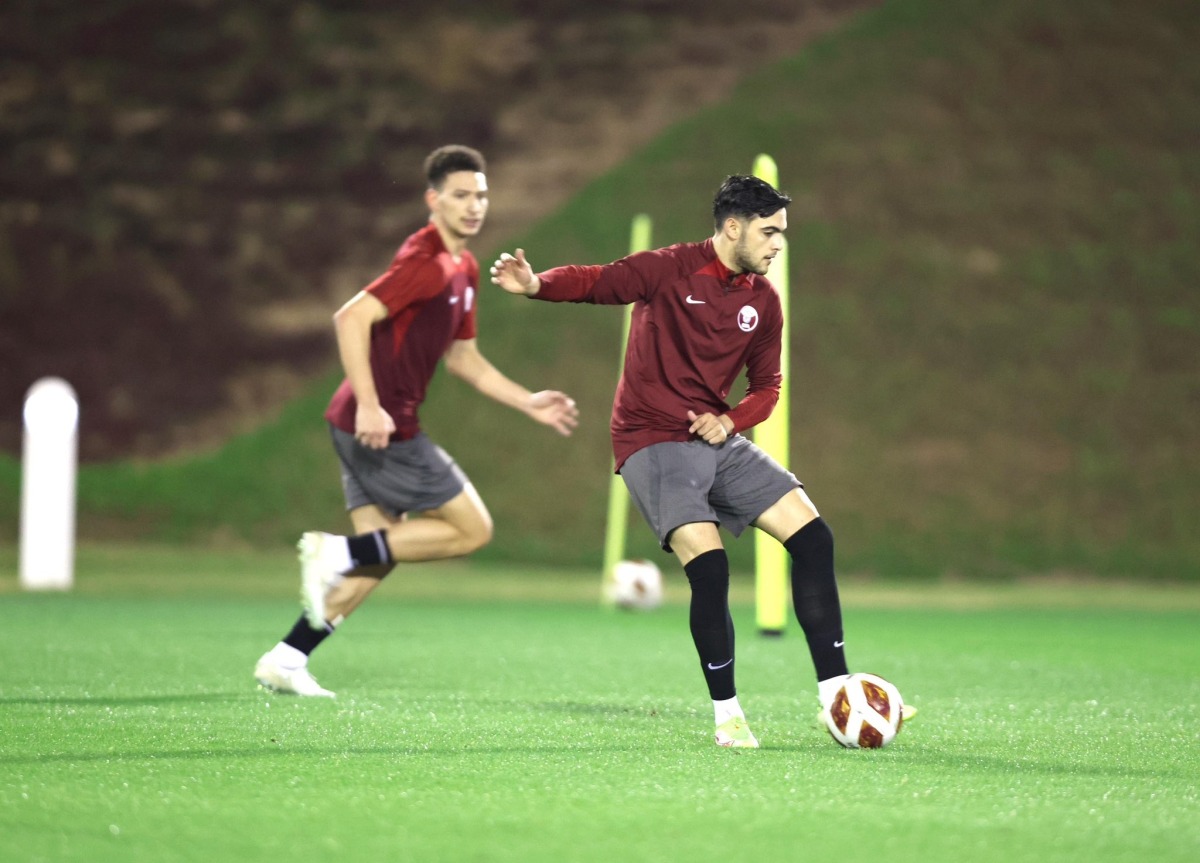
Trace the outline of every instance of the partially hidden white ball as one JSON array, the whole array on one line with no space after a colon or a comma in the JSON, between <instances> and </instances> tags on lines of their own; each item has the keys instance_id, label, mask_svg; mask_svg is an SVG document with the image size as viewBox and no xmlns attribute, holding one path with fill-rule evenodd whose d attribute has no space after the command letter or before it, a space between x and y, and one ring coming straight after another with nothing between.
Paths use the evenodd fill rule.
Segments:
<instances>
[{"instance_id":1,"label":"partially hidden white ball","mask_svg":"<svg viewBox=\"0 0 1200 863\"><path fill-rule=\"evenodd\" d=\"M660 606L663 599L663 585L661 571L651 560L622 560L614 566L605 582L605 599L611 603L624 609L651 610Z\"/></svg>"},{"instance_id":2,"label":"partially hidden white ball","mask_svg":"<svg viewBox=\"0 0 1200 863\"><path fill-rule=\"evenodd\" d=\"M856 673L850 675L837 691L829 705L822 713L822 718L831 736L844 747L873 749L885 746L893 740L902 727L904 710L903 701L897 686L877 675L866 673Z\"/></svg>"}]
</instances>

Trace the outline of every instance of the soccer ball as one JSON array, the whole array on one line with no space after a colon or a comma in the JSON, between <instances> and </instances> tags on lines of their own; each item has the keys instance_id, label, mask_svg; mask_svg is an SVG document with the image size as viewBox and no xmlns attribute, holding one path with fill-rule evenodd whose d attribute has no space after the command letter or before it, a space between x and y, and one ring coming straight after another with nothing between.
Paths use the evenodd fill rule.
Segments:
<instances>
[{"instance_id":1,"label":"soccer ball","mask_svg":"<svg viewBox=\"0 0 1200 863\"><path fill-rule=\"evenodd\" d=\"M835 694L827 710L822 711L822 718L831 736L845 748L881 748L891 742L900 730L903 720L903 701L898 689L888 681L871 673L856 673L850 675Z\"/></svg>"},{"instance_id":2,"label":"soccer ball","mask_svg":"<svg viewBox=\"0 0 1200 863\"><path fill-rule=\"evenodd\" d=\"M622 560L614 566L605 583L605 597L608 602L624 609L651 610L661 605L663 597L663 588L661 572L653 562L646 560Z\"/></svg>"}]
</instances>

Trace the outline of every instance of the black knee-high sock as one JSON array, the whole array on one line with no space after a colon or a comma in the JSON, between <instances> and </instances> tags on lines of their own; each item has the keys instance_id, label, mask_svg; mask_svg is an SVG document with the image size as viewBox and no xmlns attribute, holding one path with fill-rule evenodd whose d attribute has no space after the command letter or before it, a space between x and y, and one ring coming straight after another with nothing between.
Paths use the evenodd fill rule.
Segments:
<instances>
[{"instance_id":1,"label":"black knee-high sock","mask_svg":"<svg viewBox=\"0 0 1200 863\"><path fill-rule=\"evenodd\" d=\"M793 602L796 617L806 637L818 681L848 673L844 652L843 626L838 589L834 569L834 546L832 532L824 520L818 517L783 542L792 559L791 578Z\"/></svg>"},{"instance_id":2,"label":"black knee-high sock","mask_svg":"<svg viewBox=\"0 0 1200 863\"><path fill-rule=\"evenodd\" d=\"M392 556L387 541L386 530L378 530L355 536L347 537L348 547L352 563L355 568L388 563L392 563Z\"/></svg>"},{"instance_id":3,"label":"black knee-high sock","mask_svg":"<svg viewBox=\"0 0 1200 863\"><path fill-rule=\"evenodd\" d=\"M691 585L690 628L712 700L725 700L736 696L734 680L734 631L728 603L729 577L729 564L725 549L715 549L698 556L683 567Z\"/></svg>"},{"instance_id":4,"label":"black knee-high sock","mask_svg":"<svg viewBox=\"0 0 1200 863\"><path fill-rule=\"evenodd\" d=\"M306 655L310 655L326 638L334 632L334 626L327 621L322 629L312 629L305 616L301 615L291 631L281 641Z\"/></svg>"}]
</instances>

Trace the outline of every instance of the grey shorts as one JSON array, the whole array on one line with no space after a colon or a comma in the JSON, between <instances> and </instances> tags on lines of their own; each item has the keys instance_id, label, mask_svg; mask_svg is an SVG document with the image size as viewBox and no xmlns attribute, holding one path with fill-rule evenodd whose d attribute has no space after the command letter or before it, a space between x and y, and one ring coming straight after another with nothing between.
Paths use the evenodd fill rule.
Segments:
<instances>
[{"instance_id":1,"label":"grey shorts","mask_svg":"<svg viewBox=\"0 0 1200 863\"><path fill-rule=\"evenodd\" d=\"M794 489L804 487L798 479L744 436L737 434L716 447L701 441L659 443L641 449L627 459L620 471L633 501L666 551L671 551L668 540L672 531L681 525L702 522L716 523L736 537L766 510Z\"/></svg>"},{"instance_id":2,"label":"grey shorts","mask_svg":"<svg viewBox=\"0 0 1200 863\"><path fill-rule=\"evenodd\" d=\"M341 475L347 510L374 504L393 517L409 512L422 512L437 508L457 496L469 482L467 476L448 454L422 433L409 440L390 443L384 450L371 449L360 444L352 434L331 426L333 444L341 462Z\"/></svg>"}]
</instances>

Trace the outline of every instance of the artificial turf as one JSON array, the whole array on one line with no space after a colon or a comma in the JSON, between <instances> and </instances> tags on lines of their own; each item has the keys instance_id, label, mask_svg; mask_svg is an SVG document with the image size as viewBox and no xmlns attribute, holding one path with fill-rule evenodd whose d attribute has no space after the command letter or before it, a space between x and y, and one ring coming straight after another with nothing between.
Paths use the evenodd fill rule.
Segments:
<instances>
[{"instance_id":1,"label":"artificial turf","mask_svg":"<svg viewBox=\"0 0 1200 863\"><path fill-rule=\"evenodd\" d=\"M850 663L893 679L921 712L889 748L874 752L841 750L816 723L811 668L799 633L768 640L757 635L744 589L735 590L740 696L763 748L750 752L720 750L711 743L711 715L675 581L665 608L640 615L599 609L591 583L579 573L424 570L379 592L313 659L313 670L337 700L291 698L258 692L250 675L254 660L290 626L298 610L283 572L228 560L181 584L178 575L205 570L192 556L130 551L116 564L108 557L68 595L0 594L0 859L10 861L330 860L494 861L849 860L1191 860L1200 844L1196 715L1200 700L1200 613L1194 589L1158 603L1103 602L1104 587L1080 588L1074 608L1052 600L1036 586L984 593L950 587L892 603L886 589L845 587Z\"/></svg>"}]
</instances>

